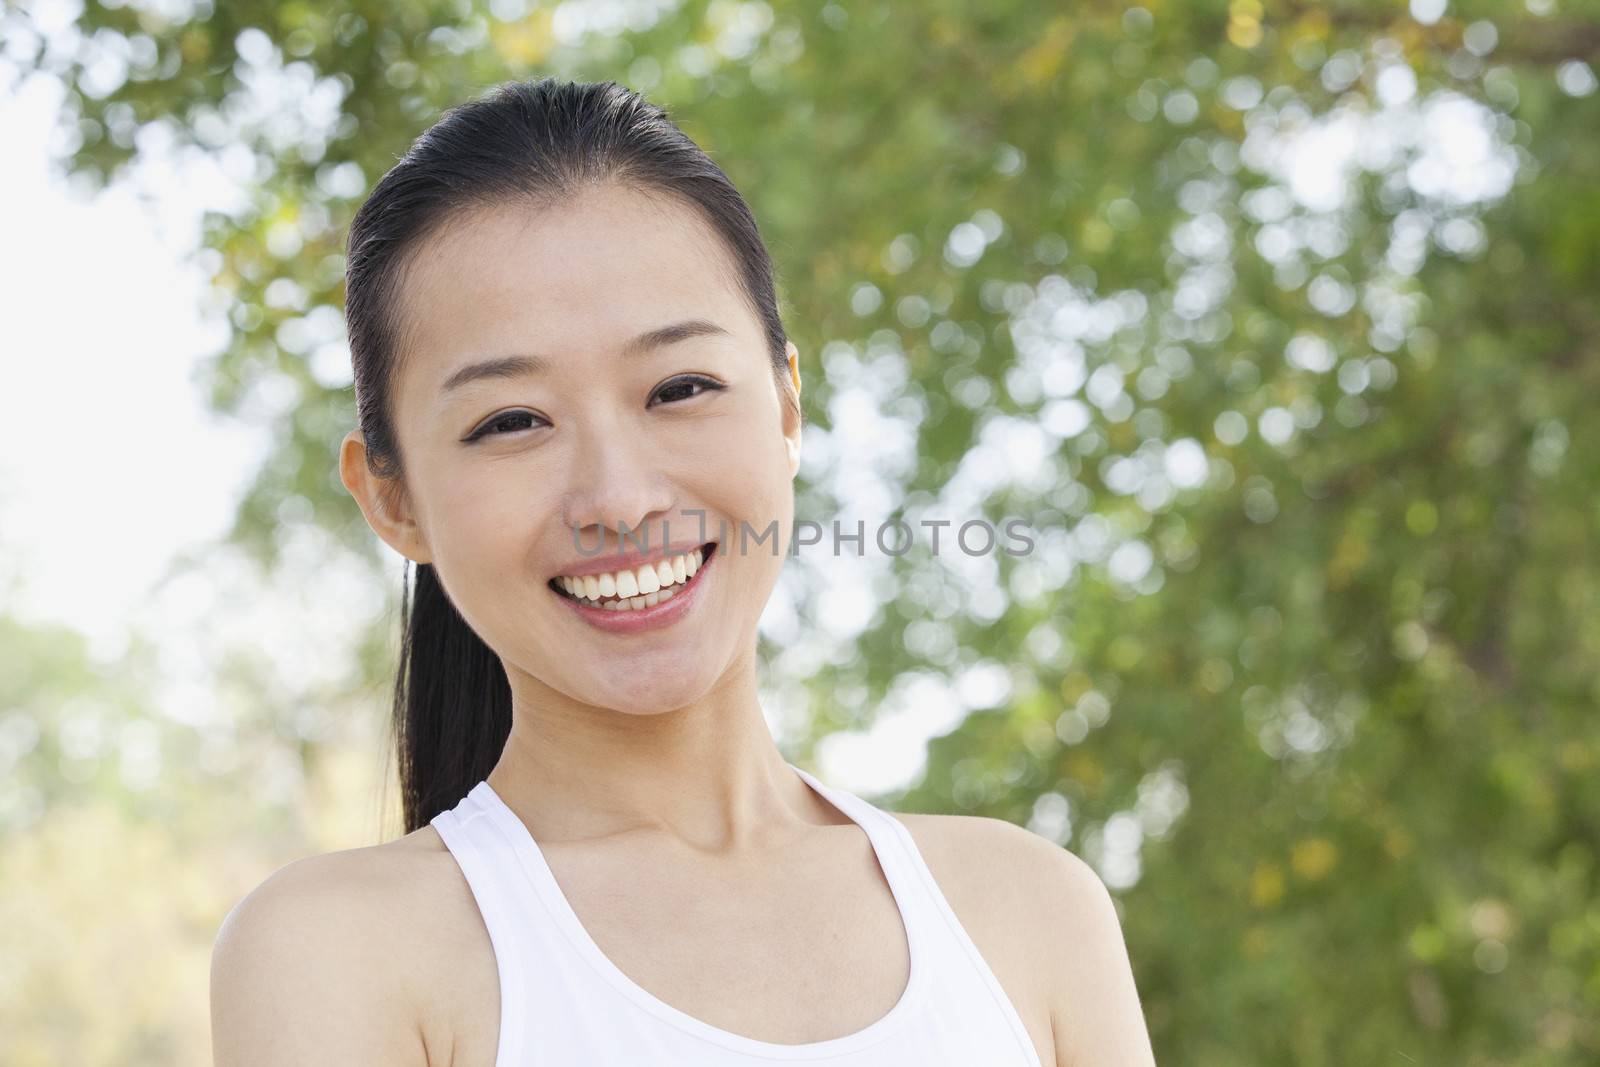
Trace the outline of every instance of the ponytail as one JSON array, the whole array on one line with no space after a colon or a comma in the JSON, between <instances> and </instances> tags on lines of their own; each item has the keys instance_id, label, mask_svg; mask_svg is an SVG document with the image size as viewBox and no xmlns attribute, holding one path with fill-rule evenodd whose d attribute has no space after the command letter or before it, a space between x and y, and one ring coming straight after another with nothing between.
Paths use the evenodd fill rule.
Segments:
<instances>
[{"instance_id":1,"label":"ponytail","mask_svg":"<svg viewBox=\"0 0 1600 1067\"><path fill-rule=\"evenodd\" d=\"M403 578L401 615L402 637L394 697L393 716L404 830L407 834L429 823L437 813L452 808L493 769L505 745L511 727L511 693L502 661L464 620L449 599L432 564L416 564L414 596ZM407 560L406 573L414 566Z\"/></svg>"}]
</instances>

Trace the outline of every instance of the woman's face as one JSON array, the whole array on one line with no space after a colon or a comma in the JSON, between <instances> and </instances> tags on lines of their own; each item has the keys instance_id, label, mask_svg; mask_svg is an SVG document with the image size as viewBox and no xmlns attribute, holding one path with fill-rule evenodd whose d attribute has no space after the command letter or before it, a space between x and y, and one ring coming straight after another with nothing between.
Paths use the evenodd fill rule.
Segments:
<instances>
[{"instance_id":1,"label":"woman's face","mask_svg":"<svg viewBox=\"0 0 1600 1067\"><path fill-rule=\"evenodd\" d=\"M693 210L663 197L606 185L549 209L503 207L448 227L421 251L401 285L402 364L391 407L405 467L403 498L393 514L374 505L378 486L365 476L357 433L346 446L345 479L379 534L406 557L431 564L463 617L504 662L518 695L547 700L557 693L579 703L635 713L675 710L705 695L741 656L754 654L756 627L788 549L801 427L780 394L761 329L738 287L732 257ZM669 560L675 549L719 541L708 563L654 613L670 617L628 632L613 621L623 614L579 607L550 585L558 576L589 573L618 552ZM469 367L510 356L536 357L536 367L472 377ZM685 321L710 325L641 348L630 341ZM789 345L790 375L798 392L797 352Z\"/></svg>"}]
</instances>

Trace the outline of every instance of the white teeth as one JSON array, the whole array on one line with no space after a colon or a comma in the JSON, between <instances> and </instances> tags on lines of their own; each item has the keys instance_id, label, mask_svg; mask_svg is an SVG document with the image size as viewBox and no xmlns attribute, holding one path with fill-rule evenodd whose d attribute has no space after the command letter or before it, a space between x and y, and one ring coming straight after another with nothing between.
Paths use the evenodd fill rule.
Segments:
<instances>
[{"instance_id":1,"label":"white teeth","mask_svg":"<svg viewBox=\"0 0 1600 1067\"><path fill-rule=\"evenodd\" d=\"M638 592L642 594L648 594L658 591L662 584L654 566L648 565L641 565L636 572L636 577Z\"/></svg>"},{"instance_id":2,"label":"white teeth","mask_svg":"<svg viewBox=\"0 0 1600 1067\"><path fill-rule=\"evenodd\" d=\"M630 570L583 576L559 576L556 584L574 597L593 602L607 610L632 610L653 605L668 598L697 573L704 560L703 550L697 550ZM609 597L621 598L614 600L601 600Z\"/></svg>"},{"instance_id":3,"label":"white teeth","mask_svg":"<svg viewBox=\"0 0 1600 1067\"><path fill-rule=\"evenodd\" d=\"M656 593L634 597L622 600L605 601L599 605L603 610L624 612L652 606L673 596L678 590L674 587L668 587Z\"/></svg>"}]
</instances>

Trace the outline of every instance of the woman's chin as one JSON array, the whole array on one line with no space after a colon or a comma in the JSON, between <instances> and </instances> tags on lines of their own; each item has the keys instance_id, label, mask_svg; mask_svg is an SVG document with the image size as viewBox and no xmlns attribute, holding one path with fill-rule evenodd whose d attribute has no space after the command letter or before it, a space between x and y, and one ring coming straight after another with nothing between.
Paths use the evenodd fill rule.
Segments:
<instances>
[{"instance_id":1,"label":"woman's chin","mask_svg":"<svg viewBox=\"0 0 1600 1067\"><path fill-rule=\"evenodd\" d=\"M646 672L637 684L618 688L611 688L596 703L625 713L644 716L668 713L696 703L712 688L710 680L680 679L664 684L653 680L649 675L658 676L664 672Z\"/></svg>"}]
</instances>

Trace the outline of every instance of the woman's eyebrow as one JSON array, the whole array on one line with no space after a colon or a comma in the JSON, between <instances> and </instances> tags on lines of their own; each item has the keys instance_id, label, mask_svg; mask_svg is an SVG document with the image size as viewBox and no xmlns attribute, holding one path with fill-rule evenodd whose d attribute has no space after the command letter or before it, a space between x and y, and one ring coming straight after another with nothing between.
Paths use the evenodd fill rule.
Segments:
<instances>
[{"instance_id":1,"label":"woman's eyebrow","mask_svg":"<svg viewBox=\"0 0 1600 1067\"><path fill-rule=\"evenodd\" d=\"M625 344L622 349L624 357L641 355L661 347L698 336L732 336L726 329L706 319L696 318L685 320L645 332Z\"/></svg>"},{"instance_id":2,"label":"woman's eyebrow","mask_svg":"<svg viewBox=\"0 0 1600 1067\"><path fill-rule=\"evenodd\" d=\"M439 390L442 397L472 382L493 379L506 379L548 373L553 362L546 357L528 354L515 354L472 363L459 367L447 377ZM622 345L622 357L637 357L674 343L700 336L732 336L726 329L706 319L696 318L681 321L644 332Z\"/></svg>"}]
</instances>

